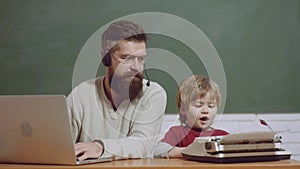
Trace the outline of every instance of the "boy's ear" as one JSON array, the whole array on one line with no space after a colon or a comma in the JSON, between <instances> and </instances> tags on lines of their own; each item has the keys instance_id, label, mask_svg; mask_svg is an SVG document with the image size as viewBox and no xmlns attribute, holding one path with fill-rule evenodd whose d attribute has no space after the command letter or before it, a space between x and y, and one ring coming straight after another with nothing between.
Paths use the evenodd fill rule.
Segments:
<instances>
[{"instance_id":1,"label":"boy's ear","mask_svg":"<svg viewBox=\"0 0 300 169\"><path fill-rule=\"evenodd\" d=\"M185 115L186 115L186 112L184 107L182 105L180 109L180 114Z\"/></svg>"}]
</instances>

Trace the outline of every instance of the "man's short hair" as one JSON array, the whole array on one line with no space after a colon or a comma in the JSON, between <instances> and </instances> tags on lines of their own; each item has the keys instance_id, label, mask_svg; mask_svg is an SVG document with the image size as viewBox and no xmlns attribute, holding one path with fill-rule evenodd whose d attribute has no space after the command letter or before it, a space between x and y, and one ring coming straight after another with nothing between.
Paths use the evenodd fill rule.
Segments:
<instances>
[{"instance_id":1,"label":"man's short hair","mask_svg":"<svg viewBox=\"0 0 300 169\"><path fill-rule=\"evenodd\" d=\"M145 42L146 44L147 39L147 35L146 35L142 26L126 20L122 20L114 22L103 32L101 42L102 48L105 52L112 51L116 50L118 47L117 43L122 40L134 41L141 42Z\"/></svg>"}]
</instances>

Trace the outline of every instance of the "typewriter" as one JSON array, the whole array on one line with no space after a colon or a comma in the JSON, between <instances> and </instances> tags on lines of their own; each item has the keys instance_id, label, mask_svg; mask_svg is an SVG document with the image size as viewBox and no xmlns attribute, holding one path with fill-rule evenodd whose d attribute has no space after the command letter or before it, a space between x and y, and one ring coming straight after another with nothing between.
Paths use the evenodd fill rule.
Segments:
<instances>
[{"instance_id":1,"label":"typewriter","mask_svg":"<svg viewBox=\"0 0 300 169\"><path fill-rule=\"evenodd\" d=\"M183 157L189 160L201 161L202 162L225 163L245 162L264 161L273 161L286 159L290 159L291 152L284 150L282 146L281 137L275 132L271 131L269 132L250 132L246 133L232 134L225 136L199 137L195 139L193 143L183 150L182 153Z\"/></svg>"}]
</instances>

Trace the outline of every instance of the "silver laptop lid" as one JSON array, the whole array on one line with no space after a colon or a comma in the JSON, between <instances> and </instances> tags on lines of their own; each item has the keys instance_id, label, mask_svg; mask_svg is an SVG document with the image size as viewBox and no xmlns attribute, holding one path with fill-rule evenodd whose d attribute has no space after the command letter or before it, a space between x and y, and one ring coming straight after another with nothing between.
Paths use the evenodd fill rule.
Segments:
<instances>
[{"instance_id":1,"label":"silver laptop lid","mask_svg":"<svg viewBox=\"0 0 300 169\"><path fill-rule=\"evenodd\" d=\"M13 96L0 96L0 162L13 163L30 163L53 164L67 164L76 165L76 160L70 127L70 122L68 115L65 96L61 95L27 95L19 96L17 95Z\"/></svg>"}]
</instances>

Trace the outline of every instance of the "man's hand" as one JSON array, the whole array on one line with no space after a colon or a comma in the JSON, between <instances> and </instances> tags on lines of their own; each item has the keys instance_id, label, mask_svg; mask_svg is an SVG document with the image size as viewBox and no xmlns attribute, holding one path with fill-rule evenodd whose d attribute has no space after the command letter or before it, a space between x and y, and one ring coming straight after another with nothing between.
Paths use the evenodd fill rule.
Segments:
<instances>
[{"instance_id":1,"label":"man's hand","mask_svg":"<svg viewBox=\"0 0 300 169\"><path fill-rule=\"evenodd\" d=\"M78 160L82 161L88 158L98 158L102 155L103 151L103 148L101 144L97 142L78 142L80 143L76 143L74 147L75 149L75 153L78 158Z\"/></svg>"}]
</instances>

